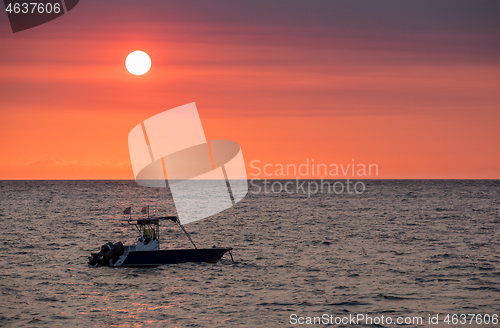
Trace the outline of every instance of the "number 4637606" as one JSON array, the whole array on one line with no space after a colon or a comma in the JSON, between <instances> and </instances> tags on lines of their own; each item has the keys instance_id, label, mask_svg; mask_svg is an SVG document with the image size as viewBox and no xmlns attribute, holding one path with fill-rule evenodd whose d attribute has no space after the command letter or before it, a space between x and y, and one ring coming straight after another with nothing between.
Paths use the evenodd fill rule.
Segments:
<instances>
[{"instance_id":1,"label":"number 4637606","mask_svg":"<svg viewBox=\"0 0 500 328\"><path fill-rule=\"evenodd\" d=\"M498 315L496 314L491 315L487 314L482 315L480 314L454 314L452 315L448 314L443 321L444 323L451 324L476 324L480 325L484 324L488 325L489 324L493 324L495 325L499 323Z\"/></svg>"},{"instance_id":2,"label":"number 4637606","mask_svg":"<svg viewBox=\"0 0 500 328\"><path fill-rule=\"evenodd\" d=\"M48 13L61 13L61 4L59 3L52 4L50 3L13 3L15 4L9 3L6 9L7 12L16 14L21 13L41 13L39 14Z\"/></svg>"}]
</instances>

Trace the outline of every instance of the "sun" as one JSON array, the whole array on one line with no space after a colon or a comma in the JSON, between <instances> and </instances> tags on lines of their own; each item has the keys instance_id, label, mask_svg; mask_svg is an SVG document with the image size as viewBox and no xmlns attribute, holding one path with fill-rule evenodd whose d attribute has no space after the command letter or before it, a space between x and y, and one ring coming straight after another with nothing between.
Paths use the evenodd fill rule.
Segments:
<instances>
[{"instance_id":1,"label":"sun","mask_svg":"<svg viewBox=\"0 0 500 328\"><path fill-rule=\"evenodd\" d=\"M126 68L131 74L138 75L142 75L146 73L150 70L151 66L151 60L148 54L142 51L138 50L130 53L127 57L125 63Z\"/></svg>"}]
</instances>

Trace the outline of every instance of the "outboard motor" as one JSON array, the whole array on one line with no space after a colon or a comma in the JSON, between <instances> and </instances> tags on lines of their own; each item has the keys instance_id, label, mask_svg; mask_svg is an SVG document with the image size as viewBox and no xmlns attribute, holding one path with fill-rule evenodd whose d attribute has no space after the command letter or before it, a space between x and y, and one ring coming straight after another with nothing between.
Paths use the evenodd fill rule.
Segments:
<instances>
[{"instance_id":1,"label":"outboard motor","mask_svg":"<svg viewBox=\"0 0 500 328\"><path fill-rule=\"evenodd\" d=\"M118 242L113 245L111 242L109 242L101 246L101 250L97 253L92 253L90 257L88 262L89 266L110 266L110 260L112 260L112 264L116 263L119 257L124 254L124 247L122 243Z\"/></svg>"}]
</instances>

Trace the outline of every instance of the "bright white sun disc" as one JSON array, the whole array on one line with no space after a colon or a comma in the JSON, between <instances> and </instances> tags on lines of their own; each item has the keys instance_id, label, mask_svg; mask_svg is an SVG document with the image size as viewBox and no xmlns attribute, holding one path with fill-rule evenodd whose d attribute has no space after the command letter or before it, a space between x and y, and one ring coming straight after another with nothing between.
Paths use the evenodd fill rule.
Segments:
<instances>
[{"instance_id":1,"label":"bright white sun disc","mask_svg":"<svg viewBox=\"0 0 500 328\"><path fill-rule=\"evenodd\" d=\"M142 51L133 51L126 57L125 65L127 69L131 74L138 75L142 75L146 73L150 70L151 66L151 60L148 54Z\"/></svg>"}]
</instances>

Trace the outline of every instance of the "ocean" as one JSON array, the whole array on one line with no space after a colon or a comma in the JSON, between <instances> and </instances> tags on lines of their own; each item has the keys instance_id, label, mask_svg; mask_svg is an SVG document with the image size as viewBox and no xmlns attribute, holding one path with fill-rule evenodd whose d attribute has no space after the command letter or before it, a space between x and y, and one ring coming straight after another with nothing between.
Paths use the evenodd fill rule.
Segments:
<instances>
[{"instance_id":1,"label":"ocean","mask_svg":"<svg viewBox=\"0 0 500 328\"><path fill-rule=\"evenodd\" d=\"M133 181L0 181L0 327L280 327L317 326L352 327L354 318L364 318L355 326L372 327L395 327L399 318L409 324L403 327L500 327L500 180L366 180L364 193L326 193L280 192L257 192L262 182L253 183L247 196L233 207L209 218L185 225L199 247L225 246L233 247L234 264L227 253L218 264L191 263L145 268L88 268L88 256L106 242L134 243L137 234L124 220L123 210L130 205L136 217L143 206L150 205L153 215L176 214L172 199L165 189L141 188ZM162 229L162 248L193 247L178 226L166 223ZM470 314L464 323L462 314Z\"/></svg>"}]
</instances>

